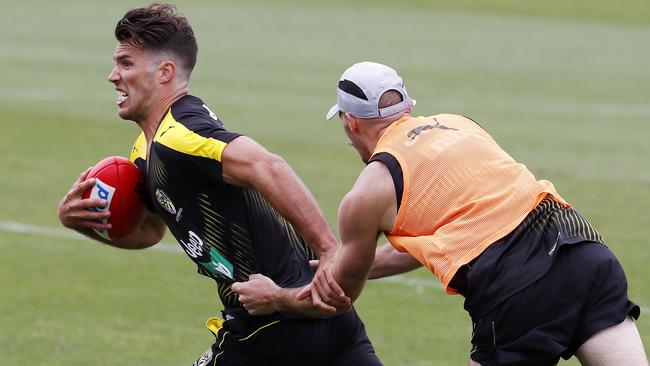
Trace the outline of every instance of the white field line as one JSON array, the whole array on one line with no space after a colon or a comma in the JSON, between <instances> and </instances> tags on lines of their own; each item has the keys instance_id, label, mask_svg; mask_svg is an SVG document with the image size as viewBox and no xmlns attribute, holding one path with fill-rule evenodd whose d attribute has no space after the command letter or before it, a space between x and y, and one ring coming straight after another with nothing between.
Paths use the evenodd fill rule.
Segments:
<instances>
[{"instance_id":1,"label":"white field line","mask_svg":"<svg viewBox=\"0 0 650 366\"><path fill-rule=\"evenodd\" d=\"M417 288L423 288L442 289L442 285L432 274L430 279L410 277L406 275L394 275L396 276L386 277L378 280L380 281L399 284L406 285ZM374 279L370 281L375 281Z\"/></svg>"},{"instance_id":2,"label":"white field line","mask_svg":"<svg viewBox=\"0 0 650 366\"><path fill-rule=\"evenodd\" d=\"M17 222L0 220L0 230L2 231L32 235L44 237L51 237L69 239L83 241L92 241L92 240L72 230L66 229L62 227L58 228L41 226ZM410 277L403 275L396 275L398 276L387 277L379 280L379 281L398 284L405 285L417 288L429 288L442 289L441 285L435 278L427 279ZM149 248L153 250L159 250L167 252L183 252L178 244L163 242Z\"/></svg>"},{"instance_id":3,"label":"white field line","mask_svg":"<svg viewBox=\"0 0 650 366\"><path fill-rule=\"evenodd\" d=\"M16 222L0 220L0 230L9 232L26 234L47 237L52 237L86 241L92 240L71 230L60 228L54 228ZM423 288L442 289L442 285L434 278L429 279L409 277L405 275L396 275L398 276L387 277L378 281L398 284L418 288ZM153 250L178 253L182 251L179 246L172 243L162 242L150 248ZM650 314L650 307L642 306L641 311L645 314Z\"/></svg>"},{"instance_id":4,"label":"white field line","mask_svg":"<svg viewBox=\"0 0 650 366\"><path fill-rule=\"evenodd\" d=\"M84 241L90 241L92 240L74 231L63 228L56 228L40 226L16 222L0 220L0 230L9 232L26 234L47 237L65 238L68 239ZM182 252L179 246L175 244L165 242L161 242L150 249L168 252Z\"/></svg>"}]
</instances>

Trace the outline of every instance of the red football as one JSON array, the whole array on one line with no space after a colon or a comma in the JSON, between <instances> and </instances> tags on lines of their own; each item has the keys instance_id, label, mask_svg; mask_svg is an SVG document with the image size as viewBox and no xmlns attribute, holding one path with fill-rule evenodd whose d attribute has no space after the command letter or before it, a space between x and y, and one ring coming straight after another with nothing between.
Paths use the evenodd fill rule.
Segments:
<instances>
[{"instance_id":1,"label":"red football","mask_svg":"<svg viewBox=\"0 0 650 366\"><path fill-rule=\"evenodd\" d=\"M142 196L144 180L139 168L128 159L118 156L111 156L100 161L92 168L86 179L95 178L97 183L84 194L84 198L100 198L107 201L107 206L103 208L95 208L91 210L100 211L110 210L111 215L108 221L113 227L109 230L94 229L99 235L107 239L116 240L126 236L142 223L145 213L145 206Z\"/></svg>"}]
</instances>

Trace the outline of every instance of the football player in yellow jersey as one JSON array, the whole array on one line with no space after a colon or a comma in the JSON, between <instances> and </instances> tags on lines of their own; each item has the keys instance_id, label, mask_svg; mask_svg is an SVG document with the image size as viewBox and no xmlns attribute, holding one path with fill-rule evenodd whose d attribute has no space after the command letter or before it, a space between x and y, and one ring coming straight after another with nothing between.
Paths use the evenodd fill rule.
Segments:
<instances>
[{"instance_id":1,"label":"football player in yellow jersey","mask_svg":"<svg viewBox=\"0 0 650 366\"><path fill-rule=\"evenodd\" d=\"M340 285L353 301L359 296L366 279L392 275L425 266L439 278L448 294L462 294L473 323L471 365L550 365L575 354L584 365L648 365L635 321L641 309L627 298L627 282L621 266L598 233L583 216L562 199L550 182L536 179L527 168L510 157L477 122L463 116L444 114L426 117L410 116L414 102L407 93L402 78L390 67L372 62L362 62L349 67L341 76L337 90L337 102L326 115L328 119L338 115L344 130L366 165L353 187L340 204L338 220L342 245L336 255L336 263L323 272L332 271L332 276L317 275L311 284L302 290L298 298L317 293L325 302L342 299L337 292L324 290ZM241 299L251 311L262 314L283 308L295 301L265 276L255 276L247 283L236 285ZM391 244L376 247L379 233L385 234Z\"/></svg>"},{"instance_id":2,"label":"football player in yellow jersey","mask_svg":"<svg viewBox=\"0 0 650 366\"><path fill-rule=\"evenodd\" d=\"M97 235L92 229L108 229L110 224L96 222L110 216L110 212L94 212L87 209L107 204L97 199L83 199L82 194L95 184L94 179L85 179L89 172L84 172L60 203L58 213L62 224L94 239L122 248L139 249L157 244L169 229L189 258L196 264L199 273L215 281L224 308L222 314L225 321L210 321L208 325L215 337L214 343L194 365L341 365L381 365L367 336L361 321L340 289L333 288L344 300L334 305L342 310L336 315L334 307L323 310L305 306L305 311L316 319L295 313L292 308L262 317L247 311L232 288L234 281L246 281L253 273L260 273L287 287L296 289L309 283L314 275L308 261L315 253L324 264L320 272L325 272L337 246L335 237L313 197L284 160L268 151L251 139L226 130L221 121L199 98L188 94L190 75L196 62L197 46L193 31L187 20L169 4L153 4L146 7L129 10L114 28L117 45L114 55L115 65L107 78L117 92L118 115L123 119L136 122L142 131L130 156L144 174L148 210L144 223L131 234L117 241L109 241Z\"/></svg>"}]
</instances>

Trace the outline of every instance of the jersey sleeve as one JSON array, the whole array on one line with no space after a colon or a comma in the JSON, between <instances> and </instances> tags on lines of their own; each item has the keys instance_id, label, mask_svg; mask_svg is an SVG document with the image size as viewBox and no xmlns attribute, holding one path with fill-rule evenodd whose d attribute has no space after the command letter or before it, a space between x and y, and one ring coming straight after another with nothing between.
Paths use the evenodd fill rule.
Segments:
<instances>
[{"instance_id":1,"label":"jersey sleeve","mask_svg":"<svg viewBox=\"0 0 650 366\"><path fill-rule=\"evenodd\" d=\"M225 184L223 176L223 171L222 154L228 144L232 141L241 136L241 134L225 130L222 126L215 126L204 130L198 131L196 133L205 138L203 145L206 149L206 155L209 159L209 161L198 161L200 168L205 174L205 178L209 179L211 182L221 185Z\"/></svg>"},{"instance_id":2,"label":"jersey sleeve","mask_svg":"<svg viewBox=\"0 0 650 366\"><path fill-rule=\"evenodd\" d=\"M227 144L241 135L241 134L225 130L223 127L213 127L203 131L202 135L212 138L225 144Z\"/></svg>"},{"instance_id":3,"label":"jersey sleeve","mask_svg":"<svg viewBox=\"0 0 650 366\"><path fill-rule=\"evenodd\" d=\"M137 165L138 159L144 161L146 158L146 145L147 147L145 136L142 131L138 137L133 145L130 156L130 161Z\"/></svg>"},{"instance_id":4,"label":"jersey sleeve","mask_svg":"<svg viewBox=\"0 0 650 366\"><path fill-rule=\"evenodd\" d=\"M129 160L137 166L142 174L145 176L146 170L146 163L147 145L145 136L142 131L138 137L132 147L130 156ZM149 196L146 189L146 183L145 187L141 187L139 192L145 203L146 208L153 213L154 211L153 205L149 199Z\"/></svg>"},{"instance_id":5,"label":"jersey sleeve","mask_svg":"<svg viewBox=\"0 0 650 366\"><path fill-rule=\"evenodd\" d=\"M197 179L203 180L207 184L225 184L222 174L222 154L228 143L240 136L240 134L228 131L220 119L198 98L187 96L174 105L162 121L154 138L157 153L165 155L164 159L180 170L188 170L187 176L193 176Z\"/></svg>"}]
</instances>

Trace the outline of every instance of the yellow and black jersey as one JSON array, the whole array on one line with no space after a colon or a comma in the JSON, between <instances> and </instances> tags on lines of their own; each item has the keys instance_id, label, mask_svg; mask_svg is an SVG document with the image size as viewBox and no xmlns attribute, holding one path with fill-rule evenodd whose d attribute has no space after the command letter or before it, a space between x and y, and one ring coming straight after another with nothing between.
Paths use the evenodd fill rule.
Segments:
<instances>
[{"instance_id":1,"label":"yellow and black jersey","mask_svg":"<svg viewBox=\"0 0 650 366\"><path fill-rule=\"evenodd\" d=\"M241 135L227 131L220 120L199 98L187 95L174 103L161 122L147 154L147 143L143 133L139 136L132 150L131 159L145 174L149 208L161 216L180 245L190 259L196 263L199 273L214 279L218 286L218 293L226 309L241 307L230 287L234 281L246 281L251 273L260 273L270 277L281 287L297 287L308 283L313 275L307 260L314 258L314 254L292 226L253 188L243 188L225 183L222 176L221 155L228 143Z\"/></svg>"}]
</instances>

